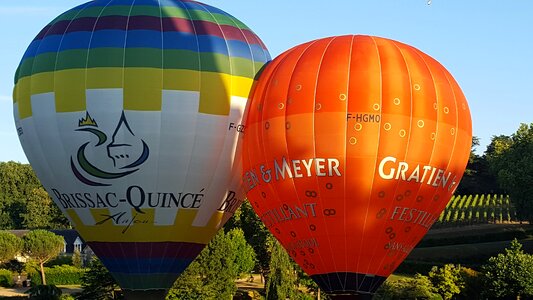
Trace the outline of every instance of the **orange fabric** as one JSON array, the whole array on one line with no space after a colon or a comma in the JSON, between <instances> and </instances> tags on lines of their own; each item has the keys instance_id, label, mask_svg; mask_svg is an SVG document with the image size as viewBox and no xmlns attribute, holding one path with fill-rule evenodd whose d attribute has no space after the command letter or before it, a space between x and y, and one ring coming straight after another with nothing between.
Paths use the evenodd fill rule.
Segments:
<instances>
[{"instance_id":1,"label":"orange fabric","mask_svg":"<svg viewBox=\"0 0 533 300\"><path fill-rule=\"evenodd\" d=\"M300 45L282 54L266 67L256 85L246 112L246 127L243 144L243 181L251 204L270 230L309 275L337 272L349 272L387 276L397 267L428 230L446 205L461 179L469 156L472 136L470 112L465 97L451 75L435 60L411 46L383 38L356 35L327 38Z\"/></svg>"}]
</instances>

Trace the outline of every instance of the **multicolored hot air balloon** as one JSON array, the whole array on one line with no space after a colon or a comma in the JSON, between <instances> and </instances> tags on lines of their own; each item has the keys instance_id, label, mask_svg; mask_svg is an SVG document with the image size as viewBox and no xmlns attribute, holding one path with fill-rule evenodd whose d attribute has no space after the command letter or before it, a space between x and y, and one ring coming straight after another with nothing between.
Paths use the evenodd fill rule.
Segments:
<instances>
[{"instance_id":1,"label":"multicolored hot air balloon","mask_svg":"<svg viewBox=\"0 0 533 300\"><path fill-rule=\"evenodd\" d=\"M270 59L264 44L248 27L224 11L198 2L185 0L95 0L72 9L59 16L43 29L32 42L23 57L15 77L14 100L14 116L21 143L30 163L51 196L126 292L127 297L158 295L162 297L178 276L205 246L240 204L244 196L240 186L241 162L235 159L238 132L242 131L241 119L256 72Z\"/></svg>"},{"instance_id":2,"label":"multicolored hot air balloon","mask_svg":"<svg viewBox=\"0 0 533 300\"><path fill-rule=\"evenodd\" d=\"M262 72L247 108L243 150L243 182L250 202L261 219L282 244L294 260L328 293L335 295L368 295L373 293L410 252L436 220L454 192L462 176L469 156L472 136L470 112L465 97L449 72L435 60L413 47L387 39L369 36L351 35L321 39L294 47L273 60Z\"/></svg>"}]
</instances>

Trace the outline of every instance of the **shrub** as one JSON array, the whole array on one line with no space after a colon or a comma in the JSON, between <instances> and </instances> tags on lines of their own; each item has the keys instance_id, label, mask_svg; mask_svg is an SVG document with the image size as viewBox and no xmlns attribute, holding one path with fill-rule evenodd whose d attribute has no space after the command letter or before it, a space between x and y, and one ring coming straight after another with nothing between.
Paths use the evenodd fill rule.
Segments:
<instances>
[{"instance_id":1,"label":"shrub","mask_svg":"<svg viewBox=\"0 0 533 300\"><path fill-rule=\"evenodd\" d=\"M58 265L73 265L73 261L72 256L68 255L60 255L55 258L45 263L45 267L52 267Z\"/></svg>"},{"instance_id":2,"label":"shrub","mask_svg":"<svg viewBox=\"0 0 533 300\"><path fill-rule=\"evenodd\" d=\"M38 285L34 286L26 292L30 295L30 299L41 300L59 300L62 294L62 293L61 289L60 289L54 285Z\"/></svg>"},{"instance_id":3,"label":"shrub","mask_svg":"<svg viewBox=\"0 0 533 300\"><path fill-rule=\"evenodd\" d=\"M76 267L68 265L62 265L60 266L56 266L49 268L45 268L45 272L47 275L47 284L56 285L66 285L81 284L82 280L81 279L85 271L85 269L76 268ZM33 272L29 272L28 275L32 282L32 284L41 284L41 280L40 275L35 269Z\"/></svg>"},{"instance_id":4,"label":"shrub","mask_svg":"<svg viewBox=\"0 0 533 300\"><path fill-rule=\"evenodd\" d=\"M11 287L13 284L13 275L11 271L4 269L0 269L0 286L5 287Z\"/></svg>"},{"instance_id":5,"label":"shrub","mask_svg":"<svg viewBox=\"0 0 533 300\"><path fill-rule=\"evenodd\" d=\"M428 277L418 274L412 278L404 278L394 281L386 281L377 291L373 299L419 299L442 300L442 298L439 294L433 293L433 287Z\"/></svg>"}]
</instances>

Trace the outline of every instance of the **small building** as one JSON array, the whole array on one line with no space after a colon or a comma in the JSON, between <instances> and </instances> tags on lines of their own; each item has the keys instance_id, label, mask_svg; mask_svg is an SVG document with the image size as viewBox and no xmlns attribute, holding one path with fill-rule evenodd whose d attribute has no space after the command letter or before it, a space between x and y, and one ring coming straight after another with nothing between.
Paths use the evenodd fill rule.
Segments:
<instances>
[{"instance_id":1,"label":"small building","mask_svg":"<svg viewBox=\"0 0 533 300\"><path fill-rule=\"evenodd\" d=\"M55 234L63 237L64 241L64 246L63 250L60 255L72 255L77 249L82 255L84 262L90 260L94 254L92 250L85 242L81 237L76 230L72 229L59 229L57 230L48 230ZM30 230L10 230L8 231L21 238L26 234L30 232ZM28 258L21 255L14 258L22 262L26 262Z\"/></svg>"}]
</instances>

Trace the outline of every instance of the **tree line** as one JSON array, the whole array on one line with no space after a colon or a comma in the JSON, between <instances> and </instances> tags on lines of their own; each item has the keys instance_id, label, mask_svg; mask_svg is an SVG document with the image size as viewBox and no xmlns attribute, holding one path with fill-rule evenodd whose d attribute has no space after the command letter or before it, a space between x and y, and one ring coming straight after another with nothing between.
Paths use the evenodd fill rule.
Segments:
<instances>
[{"instance_id":1,"label":"tree line","mask_svg":"<svg viewBox=\"0 0 533 300\"><path fill-rule=\"evenodd\" d=\"M513 205L518 219L524 221L528 221L533 224L533 179L533 123L529 124L522 123L519 127L517 131L511 135L501 135L493 136L490 143L481 156L474 152L479 145L479 140L476 136L473 139L472 149L466 171L455 195L491 194L502 194L509 195L511 204Z\"/></svg>"}]
</instances>

